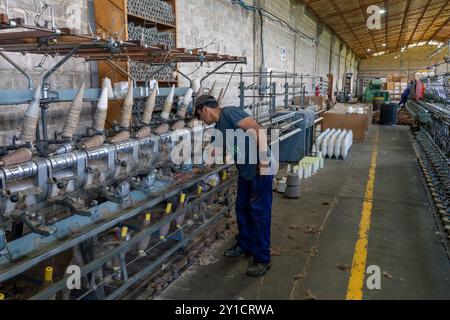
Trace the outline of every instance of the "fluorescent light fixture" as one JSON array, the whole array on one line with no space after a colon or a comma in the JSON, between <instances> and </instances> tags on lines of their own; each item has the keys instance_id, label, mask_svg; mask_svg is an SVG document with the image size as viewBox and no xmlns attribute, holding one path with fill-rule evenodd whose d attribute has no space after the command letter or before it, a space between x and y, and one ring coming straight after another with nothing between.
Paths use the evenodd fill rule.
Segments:
<instances>
[{"instance_id":1,"label":"fluorescent light fixture","mask_svg":"<svg viewBox=\"0 0 450 320\"><path fill-rule=\"evenodd\" d=\"M387 12L385 9L381 9L380 12L380 14L383 14Z\"/></svg>"}]
</instances>

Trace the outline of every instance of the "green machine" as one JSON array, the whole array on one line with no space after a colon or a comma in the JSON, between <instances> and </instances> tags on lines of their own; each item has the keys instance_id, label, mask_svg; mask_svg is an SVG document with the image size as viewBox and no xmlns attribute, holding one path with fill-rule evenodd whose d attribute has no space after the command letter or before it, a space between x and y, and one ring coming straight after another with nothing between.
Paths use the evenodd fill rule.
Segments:
<instances>
[{"instance_id":1,"label":"green machine","mask_svg":"<svg viewBox=\"0 0 450 320\"><path fill-rule=\"evenodd\" d=\"M388 91L383 91L382 89L383 83L381 79L371 79L363 95L363 102L370 103L372 103L374 98L379 97L385 98L384 99L384 103L390 103L390 95Z\"/></svg>"}]
</instances>

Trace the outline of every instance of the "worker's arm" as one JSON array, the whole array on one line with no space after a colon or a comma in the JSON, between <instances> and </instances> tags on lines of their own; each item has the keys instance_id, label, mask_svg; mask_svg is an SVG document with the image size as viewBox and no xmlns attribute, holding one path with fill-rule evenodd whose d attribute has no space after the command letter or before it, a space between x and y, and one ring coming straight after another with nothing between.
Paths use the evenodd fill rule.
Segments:
<instances>
[{"instance_id":1,"label":"worker's arm","mask_svg":"<svg viewBox=\"0 0 450 320\"><path fill-rule=\"evenodd\" d=\"M251 117L247 117L239 122L237 126L243 130L252 134L254 138L257 143L259 155L259 164L261 175L268 170L262 170L270 167L270 162L268 158L268 153L267 134L265 129L260 125Z\"/></svg>"}]
</instances>

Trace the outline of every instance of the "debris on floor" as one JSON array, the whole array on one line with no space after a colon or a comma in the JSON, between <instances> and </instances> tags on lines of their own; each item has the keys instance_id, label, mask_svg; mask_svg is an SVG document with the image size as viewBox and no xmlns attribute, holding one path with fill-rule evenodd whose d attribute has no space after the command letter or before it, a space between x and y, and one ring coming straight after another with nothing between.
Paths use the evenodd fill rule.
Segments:
<instances>
[{"instance_id":1,"label":"debris on floor","mask_svg":"<svg viewBox=\"0 0 450 320\"><path fill-rule=\"evenodd\" d=\"M339 263L335 265L337 266L336 267L343 271L347 271L351 270L351 267L347 265L344 263Z\"/></svg>"},{"instance_id":2,"label":"debris on floor","mask_svg":"<svg viewBox=\"0 0 450 320\"><path fill-rule=\"evenodd\" d=\"M306 292L305 299L308 300L319 300L317 296L313 294L312 294L310 290L306 290Z\"/></svg>"}]
</instances>

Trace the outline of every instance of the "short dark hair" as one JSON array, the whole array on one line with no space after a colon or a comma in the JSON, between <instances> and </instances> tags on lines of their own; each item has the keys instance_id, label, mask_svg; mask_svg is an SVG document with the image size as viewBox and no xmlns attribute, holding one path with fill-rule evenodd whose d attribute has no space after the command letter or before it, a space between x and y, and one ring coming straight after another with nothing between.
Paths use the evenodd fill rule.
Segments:
<instances>
[{"instance_id":1,"label":"short dark hair","mask_svg":"<svg viewBox=\"0 0 450 320\"><path fill-rule=\"evenodd\" d=\"M199 111L205 107L214 108L218 108L219 106L217 101L215 98L215 97L208 95L203 95L199 97L198 97L195 102L195 114L198 118L198 111Z\"/></svg>"}]
</instances>

